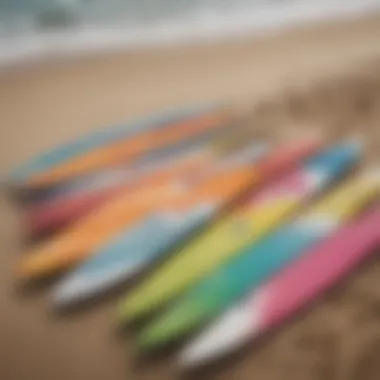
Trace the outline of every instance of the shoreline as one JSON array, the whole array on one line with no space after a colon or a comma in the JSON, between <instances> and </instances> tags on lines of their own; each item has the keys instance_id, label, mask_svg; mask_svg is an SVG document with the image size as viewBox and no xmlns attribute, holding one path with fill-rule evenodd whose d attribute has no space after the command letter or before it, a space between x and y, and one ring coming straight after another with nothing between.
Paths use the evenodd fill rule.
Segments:
<instances>
[{"instance_id":1,"label":"shoreline","mask_svg":"<svg viewBox=\"0 0 380 380\"><path fill-rule=\"evenodd\" d=\"M93 55L120 52L135 52L141 50L199 44L211 44L225 40L231 41L237 38L250 38L268 34L275 34L290 29L302 27L307 24L314 25L327 22L348 20L368 16L375 12L380 12L380 0L347 0L342 8L342 1L323 0L318 5L307 3L287 3L265 6L248 12L240 11L235 14L223 15L209 15L188 20L178 19L165 24L162 23L148 27L140 27L129 29L123 27L103 28L94 28L90 26L75 26L67 30L45 32L31 31L30 35L0 37L0 69L16 65L26 65L32 63L40 63L47 60L72 57L79 58Z\"/></svg>"}]
</instances>

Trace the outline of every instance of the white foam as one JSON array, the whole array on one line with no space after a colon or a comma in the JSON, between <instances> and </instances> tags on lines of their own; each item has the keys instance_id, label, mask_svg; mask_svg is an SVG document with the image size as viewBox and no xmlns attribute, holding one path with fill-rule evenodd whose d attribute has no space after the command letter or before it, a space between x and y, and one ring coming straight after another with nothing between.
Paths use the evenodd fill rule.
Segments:
<instances>
[{"instance_id":1,"label":"white foam","mask_svg":"<svg viewBox=\"0 0 380 380\"><path fill-rule=\"evenodd\" d=\"M133 49L193 42L210 42L220 38L239 36L255 33L271 31L301 23L338 18L355 17L361 14L380 10L380 0L323 0L310 2L302 0L294 0L279 4L263 5L259 8L254 8L250 11L225 12L221 14L209 11L200 12L197 16L186 19L181 18L148 27L147 26L131 28L118 27L102 28L88 25L69 29L59 32L37 32L11 37L0 37L0 66L6 66L48 58L112 51L123 49Z\"/></svg>"}]
</instances>

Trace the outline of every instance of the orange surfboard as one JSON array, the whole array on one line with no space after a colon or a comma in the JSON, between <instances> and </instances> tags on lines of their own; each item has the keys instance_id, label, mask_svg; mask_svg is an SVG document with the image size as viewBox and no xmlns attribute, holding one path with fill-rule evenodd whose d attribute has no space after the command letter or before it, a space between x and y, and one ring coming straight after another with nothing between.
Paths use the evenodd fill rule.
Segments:
<instances>
[{"instance_id":1,"label":"orange surfboard","mask_svg":"<svg viewBox=\"0 0 380 380\"><path fill-rule=\"evenodd\" d=\"M176 155L165 162L146 166L141 168L132 166L123 173L124 180L113 185L111 179L110 186L90 188L88 190L55 196L46 201L31 205L25 213L23 224L29 236L38 236L55 230L76 221L83 217L106 201L121 194L146 186L154 186L172 179L182 177L200 172L209 166L215 164L216 160L223 159L249 142L254 138L251 128L242 127L238 129L229 129L221 135L217 135L201 147L192 149L185 153ZM258 154L264 154L268 144L253 144Z\"/></svg>"},{"instance_id":2,"label":"orange surfboard","mask_svg":"<svg viewBox=\"0 0 380 380\"><path fill-rule=\"evenodd\" d=\"M200 165L208 163L208 159L203 155L197 155L180 159L163 170L153 173L148 176L144 176L132 182L126 180L124 184L119 185L109 188L66 196L59 196L41 204L36 204L29 207L24 215L23 224L29 236L37 236L64 226L74 222L83 217L106 201L126 192L147 186L153 186L160 183L163 183L173 177L194 172L199 169Z\"/></svg>"},{"instance_id":3,"label":"orange surfboard","mask_svg":"<svg viewBox=\"0 0 380 380\"><path fill-rule=\"evenodd\" d=\"M33 176L28 182L29 187L39 187L50 186L79 176L97 170L103 169L116 164L125 164L142 154L152 150L180 140L185 139L205 131L221 128L232 122L234 118L232 110L220 109L219 110L196 116L177 123L169 124L167 127L149 131L129 139L122 140L94 150Z\"/></svg>"},{"instance_id":4,"label":"orange surfboard","mask_svg":"<svg viewBox=\"0 0 380 380\"><path fill-rule=\"evenodd\" d=\"M54 239L32 250L21 259L17 269L18 276L23 279L31 279L45 276L64 270L86 258L98 247L106 242L116 234L128 228L134 223L154 211L169 209L179 210L193 206L201 202L223 204L247 188L269 179L317 150L320 144L315 141L304 141L300 143L279 148L261 163L257 164L247 164L224 171L219 171L213 175L207 175L203 180L188 183L172 181L159 186L141 189L133 194L128 193L110 201Z\"/></svg>"}]
</instances>

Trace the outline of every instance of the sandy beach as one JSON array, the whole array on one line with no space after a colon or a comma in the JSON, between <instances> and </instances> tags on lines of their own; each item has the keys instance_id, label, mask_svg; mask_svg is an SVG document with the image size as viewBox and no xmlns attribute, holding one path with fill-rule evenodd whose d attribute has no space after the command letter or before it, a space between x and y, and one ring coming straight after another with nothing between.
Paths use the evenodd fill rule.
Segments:
<instances>
[{"instance_id":1,"label":"sandy beach","mask_svg":"<svg viewBox=\"0 0 380 380\"><path fill-rule=\"evenodd\" d=\"M124 52L41 63L7 69L0 73L0 119L1 175L31 156L49 147L98 128L126 122L138 116L186 104L222 100L241 106L253 107L265 101L282 101L296 91L307 93L310 87L320 83L326 87L337 78L364 75L380 60L380 15L361 19L300 28L276 34L199 46L169 47L147 51ZM48 288L24 296L16 292L12 276L12 269L22 247L16 209L2 193L0 201L0 379L9 380L37 379L41 380L132 379L153 380L178 378L179 372L171 358L145 363L137 369L132 337L117 338L113 326L115 297L76 314L58 317L51 310ZM263 380L282 380L281 371L271 373L266 370L271 357L278 367L296 371L289 378L297 380L296 374L298 346L289 354L287 344L299 344L292 336L300 325L315 326L340 308L327 312L324 303L308 322L300 321L283 330L258 355L253 351L246 353L240 363L208 373L205 378L246 380L256 378ZM336 340L328 341L330 335L317 334L323 342L316 342L320 355L315 359L322 370L300 380L374 380L379 378L380 370L375 377L357 377L341 363L354 358L355 343L345 334L340 342L343 351L335 348ZM379 88L374 88L365 95L377 99L377 108L368 113L368 119L358 117L354 125L368 122L372 128L367 130L380 140ZM335 117L333 107L328 118L298 118L298 123L309 122L320 128L327 128L335 123L353 122L351 115ZM278 122L288 125L293 123L293 119L278 111ZM328 349L339 351L329 355L336 355L334 364L325 361ZM362 82L358 79L357 85L351 84L342 94L359 89ZM366 340L370 332L363 332L356 342ZM349 318L341 318L342 324L337 330L347 328L344 324ZM372 271L373 277L379 274L378 264ZM379 344L371 350L380 355ZM364 283L368 276L363 276L357 282ZM372 83L371 75L365 81ZM371 319L371 326L378 325ZM330 366L341 366L339 370Z\"/></svg>"}]
</instances>

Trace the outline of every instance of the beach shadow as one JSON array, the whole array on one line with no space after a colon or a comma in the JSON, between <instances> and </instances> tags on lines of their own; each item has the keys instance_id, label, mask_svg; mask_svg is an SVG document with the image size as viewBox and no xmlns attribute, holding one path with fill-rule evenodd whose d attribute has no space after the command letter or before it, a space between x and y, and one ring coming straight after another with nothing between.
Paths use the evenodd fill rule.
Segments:
<instances>
[{"instance_id":1,"label":"beach shadow","mask_svg":"<svg viewBox=\"0 0 380 380\"><path fill-rule=\"evenodd\" d=\"M54 274L56 275L46 276L39 279L27 280L23 281L21 280L16 283L14 287L15 293L18 297L29 297L46 290L59 281L63 276L63 274Z\"/></svg>"},{"instance_id":2,"label":"beach shadow","mask_svg":"<svg viewBox=\"0 0 380 380\"><path fill-rule=\"evenodd\" d=\"M69 227L68 226L63 224L58 227L57 226L53 226L45 228L44 229L43 231L38 231L38 233L31 232L27 232L24 234L23 241L24 246L29 247L44 243L44 242L50 240L48 239L53 239L61 233L59 232L61 232L65 231L65 227Z\"/></svg>"},{"instance_id":3,"label":"beach shadow","mask_svg":"<svg viewBox=\"0 0 380 380\"><path fill-rule=\"evenodd\" d=\"M8 199L22 207L25 207L35 203L42 202L52 197L53 194L59 190L61 185L50 186L50 187L34 189L30 188L24 188L18 187L10 184L4 186L4 191L8 198Z\"/></svg>"}]
</instances>

